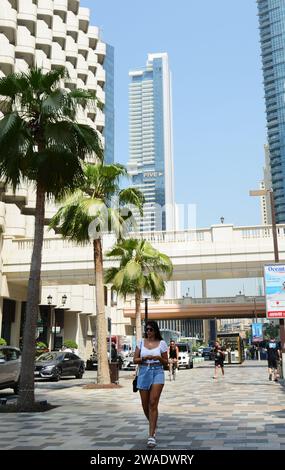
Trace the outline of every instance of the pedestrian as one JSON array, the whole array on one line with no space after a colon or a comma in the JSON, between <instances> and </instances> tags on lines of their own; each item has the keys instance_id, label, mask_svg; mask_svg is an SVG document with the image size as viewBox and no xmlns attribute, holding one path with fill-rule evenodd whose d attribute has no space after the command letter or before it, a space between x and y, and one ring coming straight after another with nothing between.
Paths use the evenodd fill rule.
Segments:
<instances>
[{"instance_id":1,"label":"pedestrian","mask_svg":"<svg viewBox=\"0 0 285 470\"><path fill-rule=\"evenodd\" d=\"M111 362L117 362L118 358L118 355L115 343L112 343L111 348Z\"/></svg>"},{"instance_id":2,"label":"pedestrian","mask_svg":"<svg viewBox=\"0 0 285 470\"><path fill-rule=\"evenodd\" d=\"M145 415L149 423L149 436L147 442L148 448L154 448L156 445L156 433L158 417L158 404L165 380L164 375L164 366L167 367L168 363L168 348L166 343L162 338L157 322L153 321L148 321L146 325L144 337L137 344L134 356L134 363L139 365L138 370L137 387L140 392L142 407Z\"/></svg>"},{"instance_id":3,"label":"pedestrian","mask_svg":"<svg viewBox=\"0 0 285 470\"><path fill-rule=\"evenodd\" d=\"M213 379L217 379L217 375L219 367L221 370L223 378L224 376L224 366L225 352L223 351L221 346L219 342L215 342L214 353L215 368L214 373Z\"/></svg>"},{"instance_id":4,"label":"pedestrian","mask_svg":"<svg viewBox=\"0 0 285 470\"><path fill-rule=\"evenodd\" d=\"M277 376L278 366L278 361L280 360L281 354L280 350L275 339L276 338L271 337L267 345L268 365L269 380L272 381L272 380L274 376L274 381L277 382L278 380Z\"/></svg>"}]
</instances>

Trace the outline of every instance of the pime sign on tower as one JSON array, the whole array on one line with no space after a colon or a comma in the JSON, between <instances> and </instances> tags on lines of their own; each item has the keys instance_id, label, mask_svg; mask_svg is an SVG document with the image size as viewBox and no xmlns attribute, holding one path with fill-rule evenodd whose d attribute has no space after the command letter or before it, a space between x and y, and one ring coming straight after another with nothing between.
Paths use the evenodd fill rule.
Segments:
<instances>
[{"instance_id":1,"label":"pime sign on tower","mask_svg":"<svg viewBox=\"0 0 285 470\"><path fill-rule=\"evenodd\" d=\"M266 312L267 318L274 319L285 319L285 265L277 264L272 264L270 265L265 265L264 268L265 293L266 299Z\"/></svg>"}]
</instances>

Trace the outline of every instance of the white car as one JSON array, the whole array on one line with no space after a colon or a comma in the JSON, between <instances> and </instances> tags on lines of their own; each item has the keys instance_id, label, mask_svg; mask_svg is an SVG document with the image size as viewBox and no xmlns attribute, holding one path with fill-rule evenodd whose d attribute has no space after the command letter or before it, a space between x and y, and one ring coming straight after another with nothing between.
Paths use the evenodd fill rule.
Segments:
<instances>
[{"instance_id":1,"label":"white car","mask_svg":"<svg viewBox=\"0 0 285 470\"><path fill-rule=\"evenodd\" d=\"M132 353L124 357L123 363L122 366L122 370L135 370L136 368L136 363L135 365L133 361L134 357L134 353Z\"/></svg>"},{"instance_id":2,"label":"white car","mask_svg":"<svg viewBox=\"0 0 285 470\"><path fill-rule=\"evenodd\" d=\"M19 349L15 347L5 346L0 346L0 389L11 388L13 389L15 394L18 394L19 388L19 384L21 364L21 354Z\"/></svg>"},{"instance_id":3,"label":"white car","mask_svg":"<svg viewBox=\"0 0 285 470\"><path fill-rule=\"evenodd\" d=\"M178 367L180 368L184 367L188 369L194 368L193 367L193 362L192 349L191 344L186 342L181 342L183 343L176 343L177 346L179 350L178 363Z\"/></svg>"}]
</instances>

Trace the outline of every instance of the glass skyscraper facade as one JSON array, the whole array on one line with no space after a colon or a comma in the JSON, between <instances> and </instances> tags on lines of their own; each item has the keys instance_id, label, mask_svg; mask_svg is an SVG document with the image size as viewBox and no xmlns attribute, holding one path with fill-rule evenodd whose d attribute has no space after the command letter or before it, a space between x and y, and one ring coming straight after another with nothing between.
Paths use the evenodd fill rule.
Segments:
<instances>
[{"instance_id":1,"label":"glass skyscraper facade","mask_svg":"<svg viewBox=\"0 0 285 470\"><path fill-rule=\"evenodd\" d=\"M106 43L106 54L103 66L106 73L105 85L104 89L105 91L105 104L104 108L105 120L104 136L105 140L105 146L104 159L105 163L109 164L114 163L114 100L114 47Z\"/></svg>"},{"instance_id":2,"label":"glass skyscraper facade","mask_svg":"<svg viewBox=\"0 0 285 470\"><path fill-rule=\"evenodd\" d=\"M143 69L129 72L130 79L129 92L129 156L128 171L132 178L132 185L141 190L145 196L144 215L139 224L138 231L171 230L175 229L175 216L173 170L172 133L171 88L171 81L167 54L162 52L157 54L148 54L147 66Z\"/></svg>"},{"instance_id":3,"label":"glass skyscraper facade","mask_svg":"<svg viewBox=\"0 0 285 470\"><path fill-rule=\"evenodd\" d=\"M268 134L268 139L272 184L274 194L276 218L277 223L285 223L285 0L257 0L259 21L264 83Z\"/></svg>"}]
</instances>

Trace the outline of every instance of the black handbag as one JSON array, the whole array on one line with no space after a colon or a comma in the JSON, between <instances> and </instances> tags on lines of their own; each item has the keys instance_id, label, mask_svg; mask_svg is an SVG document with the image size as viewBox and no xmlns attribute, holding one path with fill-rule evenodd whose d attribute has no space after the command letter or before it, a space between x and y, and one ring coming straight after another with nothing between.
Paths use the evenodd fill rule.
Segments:
<instances>
[{"instance_id":1,"label":"black handbag","mask_svg":"<svg viewBox=\"0 0 285 470\"><path fill-rule=\"evenodd\" d=\"M133 392L137 392L138 391L137 384L137 374L132 383L133 388Z\"/></svg>"}]
</instances>

